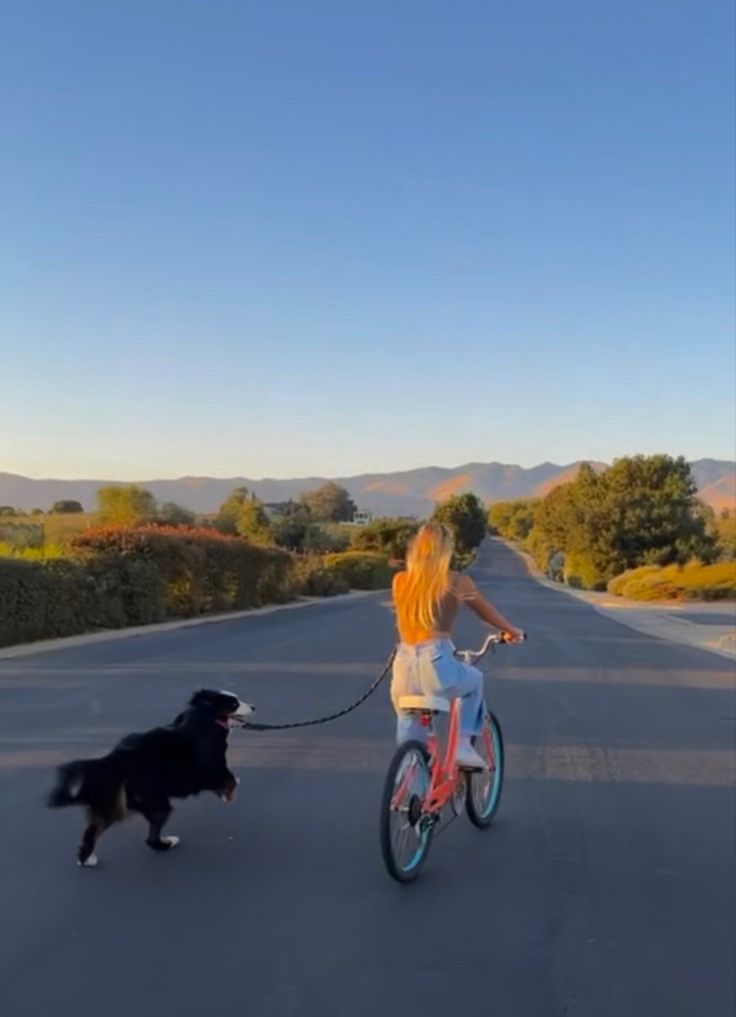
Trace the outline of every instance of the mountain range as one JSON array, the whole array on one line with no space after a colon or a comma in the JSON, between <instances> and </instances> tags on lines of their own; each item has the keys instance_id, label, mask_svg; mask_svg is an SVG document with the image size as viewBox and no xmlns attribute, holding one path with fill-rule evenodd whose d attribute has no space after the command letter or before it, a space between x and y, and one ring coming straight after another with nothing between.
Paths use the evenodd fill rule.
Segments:
<instances>
[{"instance_id":1,"label":"mountain range","mask_svg":"<svg viewBox=\"0 0 736 1017\"><path fill-rule=\"evenodd\" d=\"M265 502L277 502L295 498L331 479L347 488L359 508L378 514L427 516L435 503L453 494L473 491L486 502L543 495L557 485L573 478L580 466L579 462L563 465L546 462L530 469L510 464L473 462L454 468L430 467L391 473L378 473L338 478L309 477L296 479L269 479L186 477L176 479L140 481L141 485L152 492L159 502L175 502L201 513L215 512L234 487L245 486ZM48 510L54 502L64 499L78 499L88 511L95 507L97 488L117 482L108 480L69 480L35 479L0 471L0 503L29 511L35 507ZM701 458L691 464L701 498L717 510L736 507L736 462ZM604 468L606 464L592 463L597 468Z\"/></svg>"}]
</instances>

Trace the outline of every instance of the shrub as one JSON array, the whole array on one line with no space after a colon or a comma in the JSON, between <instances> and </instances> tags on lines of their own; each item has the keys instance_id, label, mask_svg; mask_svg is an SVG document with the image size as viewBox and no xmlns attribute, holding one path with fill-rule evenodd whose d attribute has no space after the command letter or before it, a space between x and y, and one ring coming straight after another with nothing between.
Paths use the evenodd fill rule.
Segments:
<instances>
[{"instance_id":1,"label":"shrub","mask_svg":"<svg viewBox=\"0 0 736 1017\"><path fill-rule=\"evenodd\" d=\"M113 628L159 621L165 616L157 571L151 563L134 562L115 555L109 555L104 558L82 562L67 560L35 562L12 559L0 559L0 645L8 645L40 639L67 636L97 628Z\"/></svg>"},{"instance_id":2,"label":"shrub","mask_svg":"<svg viewBox=\"0 0 736 1017\"><path fill-rule=\"evenodd\" d=\"M179 504L172 502L166 502L159 506L156 512L155 518L151 521L158 525L179 526L193 526L195 523L195 514Z\"/></svg>"},{"instance_id":3,"label":"shrub","mask_svg":"<svg viewBox=\"0 0 736 1017\"><path fill-rule=\"evenodd\" d=\"M277 546L290 550L297 551L303 550L306 537L308 532L315 524L312 523L311 516L306 507L297 503L289 503L283 514L273 519L271 523L271 529L274 541Z\"/></svg>"},{"instance_id":4,"label":"shrub","mask_svg":"<svg viewBox=\"0 0 736 1017\"><path fill-rule=\"evenodd\" d=\"M633 570L628 570L613 578L607 585L607 591L612 594L622 596L626 586L633 578L642 579L652 574L656 574L661 571L659 567L650 565L641 567Z\"/></svg>"},{"instance_id":5,"label":"shrub","mask_svg":"<svg viewBox=\"0 0 736 1017\"><path fill-rule=\"evenodd\" d=\"M135 525L152 518L156 511L156 503L153 494L137 485L133 484L125 486L108 486L100 488L97 493L99 515L107 524L126 525Z\"/></svg>"},{"instance_id":6,"label":"shrub","mask_svg":"<svg viewBox=\"0 0 736 1017\"><path fill-rule=\"evenodd\" d=\"M302 550L306 553L316 554L341 553L349 547L350 541L346 535L327 526L314 523L310 523L306 528L302 544Z\"/></svg>"},{"instance_id":7,"label":"shrub","mask_svg":"<svg viewBox=\"0 0 736 1017\"><path fill-rule=\"evenodd\" d=\"M308 596L331 596L348 592L351 586L346 578L336 570L328 570L325 566L324 559L316 555L302 555L293 557L292 573L297 590L300 594Z\"/></svg>"},{"instance_id":8,"label":"shrub","mask_svg":"<svg viewBox=\"0 0 736 1017\"><path fill-rule=\"evenodd\" d=\"M192 617L204 613L251 607L289 600L295 593L291 555L278 549L253 546L242 539L221 534L213 530L150 526L136 527L111 527L87 531L74 538L73 548L76 553L87 556L113 552L132 559L152 562L158 570L167 615Z\"/></svg>"},{"instance_id":9,"label":"shrub","mask_svg":"<svg viewBox=\"0 0 736 1017\"><path fill-rule=\"evenodd\" d=\"M344 580L351 588L367 590L388 588L391 584L393 570L385 556L367 552L350 551L345 553L329 555L325 558L325 568L327 572Z\"/></svg>"},{"instance_id":10,"label":"shrub","mask_svg":"<svg viewBox=\"0 0 736 1017\"><path fill-rule=\"evenodd\" d=\"M356 529L352 524L341 522L335 523L317 524L326 535L330 545L324 553L340 553L353 548L353 539Z\"/></svg>"},{"instance_id":11,"label":"shrub","mask_svg":"<svg viewBox=\"0 0 736 1017\"><path fill-rule=\"evenodd\" d=\"M707 601L732 598L736 598L736 562L724 562L706 565L693 561L684 566L672 565L664 567L648 566L626 572L609 583L608 591L616 595L643 601L672 599L699 600Z\"/></svg>"},{"instance_id":12,"label":"shrub","mask_svg":"<svg viewBox=\"0 0 736 1017\"><path fill-rule=\"evenodd\" d=\"M382 517L355 531L353 539L353 546L356 550L371 551L384 554L391 558L402 560L406 557L408 544L418 530L418 523L413 519Z\"/></svg>"},{"instance_id":13,"label":"shrub","mask_svg":"<svg viewBox=\"0 0 736 1017\"><path fill-rule=\"evenodd\" d=\"M571 587L592 590L605 590L607 576L602 573L589 555L580 552L572 553L565 555L563 570L564 582Z\"/></svg>"},{"instance_id":14,"label":"shrub","mask_svg":"<svg viewBox=\"0 0 736 1017\"><path fill-rule=\"evenodd\" d=\"M150 526L139 527L113 527L87 530L75 536L70 557L53 560L22 560L15 556L0 559L0 645L70 635L95 629L148 624L170 617L191 616L286 601L301 593L320 597L345 592L352 586L371 589L389 585L391 571L384 557L370 554L336 555L326 562L320 556L295 556L277 549L252 546L240 538L225 536L213 530Z\"/></svg>"}]
</instances>

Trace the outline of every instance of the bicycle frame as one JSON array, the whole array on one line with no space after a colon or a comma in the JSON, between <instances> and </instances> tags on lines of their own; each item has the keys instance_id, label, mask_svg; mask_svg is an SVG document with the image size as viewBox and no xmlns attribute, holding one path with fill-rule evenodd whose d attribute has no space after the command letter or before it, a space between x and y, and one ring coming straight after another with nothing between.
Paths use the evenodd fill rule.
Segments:
<instances>
[{"instance_id":1,"label":"bicycle frame","mask_svg":"<svg viewBox=\"0 0 736 1017\"><path fill-rule=\"evenodd\" d=\"M431 766L431 782L422 812L426 815L437 815L445 804L451 799L457 787L459 772L456 762L456 756L459 733L459 700L455 700L451 706L448 736L444 759L440 758L440 745L430 714L420 714L420 724L428 729L427 745ZM393 809L401 808L408 790L412 785L416 772L416 764L412 764L405 773L391 803Z\"/></svg>"},{"instance_id":2,"label":"bicycle frame","mask_svg":"<svg viewBox=\"0 0 736 1017\"><path fill-rule=\"evenodd\" d=\"M427 748L430 757L431 771L430 785L422 810L425 816L437 817L444 806L452 799L458 788L460 773L456 760L459 737L460 711L460 698L455 698L450 708L448 735L444 758L441 757L439 742L431 713L420 713L419 719L422 726L428 729ZM408 769L392 799L391 808L400 809L408 790L411 786L416 772L416 765L412 765ZM490 649L502 641L498 635L489 635L479 651L461 651L457 655L467 663L475 663ZM488 726L484 724L482 734L488 758L495 768L495 752L491 735Z\"/></svg>"},{"instance_id":3,"label":"bicycle frame","mask_svg":"<svg viewBox=\"0 0 736 1017\"><path fill-rule=\"evenodd\" d=\"M458 785L459 771L456 761L457 748L459 737L459 725L460 699L454 699L450 710L448 735L444 758L441 758L439 742L431 716L423 715L421 723L429 729L427 743L431 765L431 781L424 809L425 814L436 816L453 796Z\"/></svg>"}]
</instances>

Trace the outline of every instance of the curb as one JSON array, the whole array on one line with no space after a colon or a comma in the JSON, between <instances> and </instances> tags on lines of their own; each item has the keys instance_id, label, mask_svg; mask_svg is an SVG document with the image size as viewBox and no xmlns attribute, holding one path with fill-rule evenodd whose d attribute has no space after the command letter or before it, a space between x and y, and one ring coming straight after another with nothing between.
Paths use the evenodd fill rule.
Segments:
<instances>
[{"instance_id":1,"label":"curb","mask_svg":"<svg viewBox=\"0 0 736 1017\"><path fill-rule=\"evenodd\" d=\"M21 644L0 648L0 661L47 653L63 649L71 649L91 645L213 624L218 624L273 614L279 612L360 600L378 594L386 594L384 590L355 591L330 597L307 597L291 602L214 615L202 616L165 622L70 636Z\"/></svg>"},{"instance_id":2,"label":"curb","mask_svg":"<svg viewBox=\"0 0 736 1017\"><path fill-rule=\"evenodd\" d=\"M729 632L714 641L706 641L710 633L702 632L702 639L684 638L687 631L692 635L696 629L704 627L694 622L677 617L675 606L662 604L658 610L650 605L649 609L641 602L601 593L573 589L549 579L543 574L529 554L508 540L500 540L506 547L522 559L530 576L540 585L586 603L604 617L614 620L632 629L662 640L702 650L732 661L736 658L736 632Z\"/></svg>"}]
</instances>

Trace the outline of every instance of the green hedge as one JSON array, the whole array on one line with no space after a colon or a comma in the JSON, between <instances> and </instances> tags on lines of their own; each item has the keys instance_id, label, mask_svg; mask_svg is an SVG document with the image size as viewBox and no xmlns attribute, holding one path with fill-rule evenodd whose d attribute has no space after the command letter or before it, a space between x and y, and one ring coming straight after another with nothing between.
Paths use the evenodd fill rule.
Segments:
<instances>
[{"instance_id":1,"label":"green hedge","mask_svg":"<svg viewBox=\"0 0 736 1017\"><path fill-rule=\"evenodd\" d=\"M292 556L281 550L251 545L242 539L203 529L153 526L136 527L112 527L84 532L74 539L72 546L75 553L89 558L112 552L126 559L152 563L158 571L164 612L168 617L185 617L289 601L299 592L294 572Z\"/></svg>"},{"instance_id":2,"label":"green hedge","mask_svg":"<svg viewBox=\"0 0 736 1017\"><path fill-rule=\"evenodd\" d=\"M313 596L317 597L332 596L349 592L350 584L345 577L334 570L327 570L323 557L316 555L294 556L293 563L293 573L299 593L306 596Z\"/></svg>"},{"instance_id":3,"label":"green hedge","mask_svg":"<svg viewBox=\"0 0 736 1017\"><path fill-rule=\"evenodd\" d=\"M391 567L386 556L368 552L360 552L356 551L330 555L324 559L325 570L329 574L343 580L350 588L366 590L381 589L390 587L394 571Z\"/></svg>"},{"instance_id":4,"label":"green hedge","mask_svg":"<svg viewBox=\"0 0 736 1017\"><path fill-rule=\"evenodd\" d=\"M108 555L101 559L80 562L64 560L34 562L0 557L0 646L70 635L97 629L107 629L161 621L164 615L156 566L143 562L130 561L118 556Z\"/></svg>"},{"instance_id":5,"label":"green hedge","mask_svg":"<svg viewBox=\"0 0 736 1017\"><path fill-rule=\"evenodd\" d=\"M252 546L242 539L195 528L146 526L138 527L112 527L85 531L73 539L70 558L36 561L0 557L0 646L103 629L147 624L178 617L188 617L288 601L300 595L327 596L355 589L378 589L390 586L392 570L384 555L354 552L326 556L294 556L278 549Z\"/></svg>"},{"instance_id":6,"label":"green hedge","mask_svg":"<svg viewBox=\"0 0 736 1017\"><path fill-rule=\"evenodd\" d=\"M300 593L300 581L292 556L279 550L251 546L241 539L227 537L205 530L151 527L115 527L87 531L73 540L72 558L47 561L29 561L0 557L0 646L103 629L149 624L170 618L185 617L288 601Z\"/></svg>"}]
</instances>

